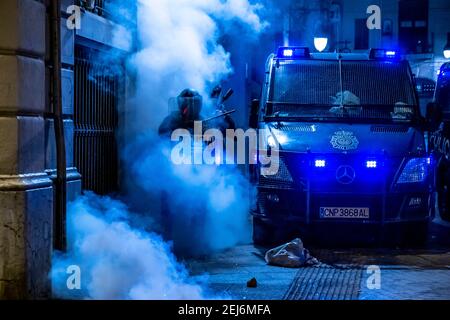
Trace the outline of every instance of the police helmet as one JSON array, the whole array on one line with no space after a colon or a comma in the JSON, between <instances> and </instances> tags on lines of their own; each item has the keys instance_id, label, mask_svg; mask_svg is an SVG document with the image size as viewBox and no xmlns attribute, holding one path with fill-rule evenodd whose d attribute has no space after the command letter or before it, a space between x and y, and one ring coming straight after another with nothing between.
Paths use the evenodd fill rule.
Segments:
<instances>
[{"instance_id":1,"label":"police helmet","mask_svg":"<svg viewBox=\"0 0 450 320\"><path fill-rule=\"evenodd\" d=\"M199 117L202 107L202 97L196 90L190 89L186 89L181 92L177 98L179 108L183 116L192 119L196 119Z\"/></svg>"}]
</instances>

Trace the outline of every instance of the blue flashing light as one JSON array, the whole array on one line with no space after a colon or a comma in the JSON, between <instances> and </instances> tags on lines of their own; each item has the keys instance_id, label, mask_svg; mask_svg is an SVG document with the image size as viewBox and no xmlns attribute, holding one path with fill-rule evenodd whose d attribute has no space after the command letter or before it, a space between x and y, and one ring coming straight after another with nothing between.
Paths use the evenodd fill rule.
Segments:
<instances>
[{"instance_id":1,"label":"blue flashing light","mask_svg":"<svg viewBox=\"0 0 450 320\"><path fill-rule=\"evenodd\" d=\"M377 168L377 161L373 160L370 160L366 162L366 167L372 169Z\"/></svg>"},{"instance_id":2,"label":"blue flashing light","mask_svg":"<svg viewBox=\"0 0 450 320\"><path fill-rule=\"evenodd\" d=\"M386 51L386 57L391 58L395 57L396 55L396 51Z\"/></svg>"},{"instance_id":3,"label":"blue flashing light","mask_svg":"<svg viewBox=\"0 0 450 320\"><path fill-rule=\"evenodd\" d=\"M319 160L315 160L315 167L318 168L324 168L326 165L326 161L324 160L317 159Z\"/></svg>"},{"instance_id":4,"label":"blue flashing light","mask_svg":"<svg viewBox=\"0 0 450 320\"><path fill-rule=\"evenodd\" d=\"M371 49L370 54L370 59L379 60L390 60L399 59L400 57L396 50L377 49Z\"/></svg>"},{"instance_id":5,"label":"blue flashing light","mask_svg":"<svg viewBox=\"0 0 450 320\"><path fill-rule=\"evenodd\" d=\"M277 57L280 59L308 59L311 57L309 48L305 47L279 47Z\"/></svg>"}]
</instances>

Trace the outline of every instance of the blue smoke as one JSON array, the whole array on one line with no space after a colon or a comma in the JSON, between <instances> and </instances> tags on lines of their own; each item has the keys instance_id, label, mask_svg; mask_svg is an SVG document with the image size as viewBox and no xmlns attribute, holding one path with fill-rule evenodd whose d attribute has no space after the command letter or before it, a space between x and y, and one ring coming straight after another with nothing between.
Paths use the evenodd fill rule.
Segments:
<instances>
[{"instance_id":1,"label":"blue smoke","mask_svg":"<svg viewBox=\"0 0 450 320\"><path fill-rule=\"evenodd\" d=\"M66 253L58 253L54 259L52 274L54 292L56 296L64 298L115 299L198 299L206 298L201 284L193 282L184 266L180 264L172 253L169 245L163 241L158 235L133 224L133 216L123 202L106 197L101 197L88 193L70 204L68 214L68 249ZM67 272L67 268L74 265L80 268L80 289L70 290L66 283L71 280Z\"/></svg>"},{"instance_id":2,"label":"blue smoke","mask_svg":"<svg viewBox=\"0 0 450 320\"><path fill-rule=\"evenodd\" d=\"M166 101L187 87L194 87L205 95L210 86L219 82L233 72L229 53L219 44L220 32L216 22L240 21L254 32L260 32L265 26L257 14L263 7L250 4L249 0L136 0L137 8L136 30L125 30L131 28L129 18L134 16L123 1L115 0L108 9L124 17L125 28L118 28L115 40L120 41L134 39L132 43L120 43L121 47L139 48L136 54L127 62L128 74L134 80L132 96L123 97L126 101L126 106L121 114L122 124L118 137L122 150L122 200L87 193L68 206L68 249L66 253L55 253L51 275L55 296L65 298L108 299L201 299L211 296L205 290L204 283L192 279L183 265L177 261L173 251L182 256L202 255L230 247L238 243L251 241L248 217L250 187L240 168L208 166L174 166L170 160L170 148L156 136L158 124L170 112ZM80 289L69 289L77 281L67 271L69 266L78 266L80 273ZM117 56L112 56L105 60L112 66ZM166 212L171 212L168 224ZM167 224L173 228L167 233ZM165 239L157 234L164 233Z\"/></svg>"}]
</instances>

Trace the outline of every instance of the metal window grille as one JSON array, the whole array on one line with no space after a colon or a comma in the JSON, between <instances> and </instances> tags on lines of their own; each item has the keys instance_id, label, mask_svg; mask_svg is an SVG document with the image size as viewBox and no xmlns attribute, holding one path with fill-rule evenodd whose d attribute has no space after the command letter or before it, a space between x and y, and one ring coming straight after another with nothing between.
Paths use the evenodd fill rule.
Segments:
<instances>
[{"instance_id":1,"label":"metal window grille","mask_svg":"<svg viewBox=\"0 0 450 320\"><path fill-rule=\"evenodd\" d=\"M115 135L118 124L118 98L123 87L117 67L112 68L106 59L102 59L102 53L89 48L76 45L76 56L74 69L75 79L74 142L74 154L75 164L82 176L83 189L90 190L102 195L116 191L118 187L118 157L117 144Z\"/></svg>"},{"instance_id":2,"label":"metal window grille","mask_svg":"<svg viewBox=\"0 0 450 320\"><path fill-rule=\"evenodd\" d=\"M98 15L102 16L105 8L105 0L78 0L78 5L87 10L98 14Z\"/></svg>"},{"instance_id":3,"label":"metal window grille","mask_svg":"<svg viewBox=\"0 0 450 320\"><path fill-rule=\"evenodd\" d=\"M100 0L79 0L74 3L82 8L82 10L95 14L109 20L120 24L124 26L134 26L135 22L135 19L130 17L136 17L136 1L122 1Z\"/></svg>"}]
</instances>

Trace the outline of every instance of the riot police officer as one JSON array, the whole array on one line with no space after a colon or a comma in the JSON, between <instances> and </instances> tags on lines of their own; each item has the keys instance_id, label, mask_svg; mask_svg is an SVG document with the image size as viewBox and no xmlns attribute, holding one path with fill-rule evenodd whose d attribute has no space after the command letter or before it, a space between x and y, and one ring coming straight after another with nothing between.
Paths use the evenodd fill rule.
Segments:
<instances>
[{"instance_id":1,"label":"riot police officer","mask_svg":"<svg viewBox=\"0 0 450 320\"><path fill-rule=\"evenodd\" d=\"M159 136L170 136L173 131L177 129L184 129L193 130L194 121L201 121L201 112L203 100L201 95L195 90L191 89L185 89L178 95L177 100L178 110L173 112L168 116L164 119L159 128Z\"/></svg>"},{"instance_id":2,"label":"riot police officer","mask_svg":"<svg viewBox=\"0 0 450 320\"><path fill-rule=\"evenodd\" d=\"M163 137L169 138L174 130L181 129L188 129L192 134L194 127L194 121L201 121L202 97L196 90L190 89L184 89L176 98L178 110L174 111L165 118L161 124L158 131L160 136ZM170 206L171 201L170 197L174 195L166 191L162 191L161 196L161 220L163 229L163 233L166 240L174 240L173 230L175 221L175 217Z\"/></svg>"}]
</instances>

